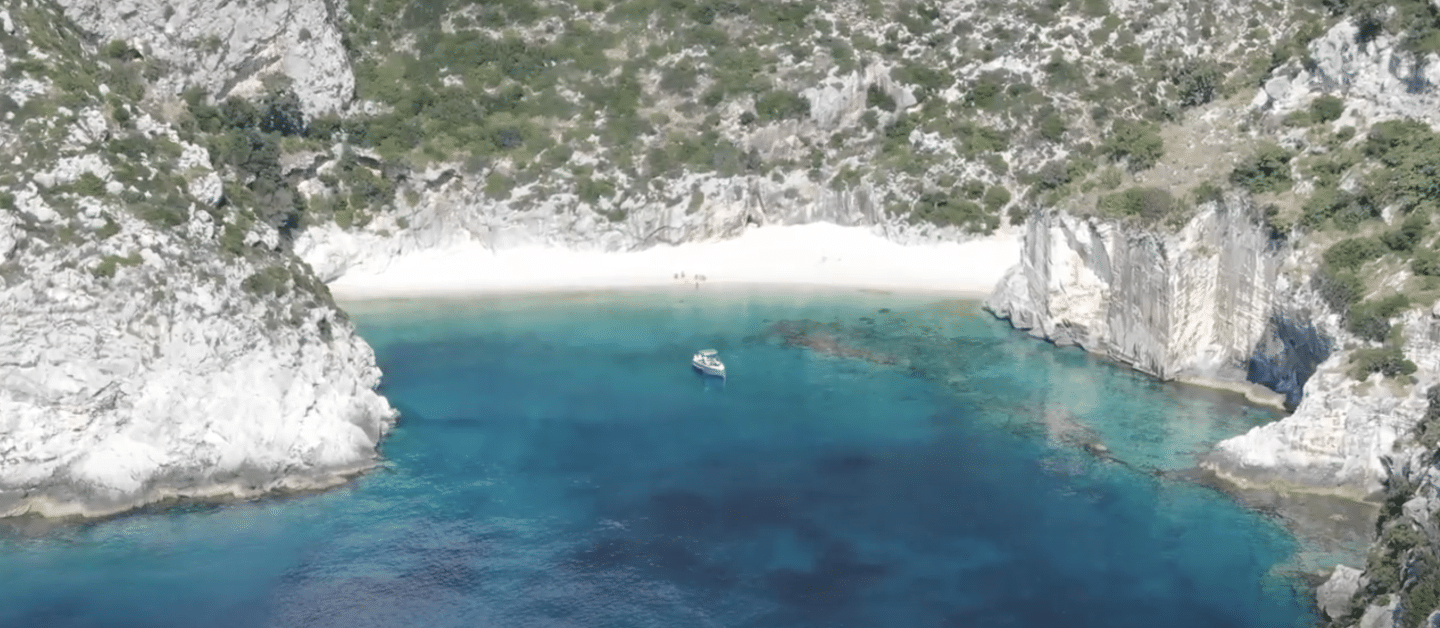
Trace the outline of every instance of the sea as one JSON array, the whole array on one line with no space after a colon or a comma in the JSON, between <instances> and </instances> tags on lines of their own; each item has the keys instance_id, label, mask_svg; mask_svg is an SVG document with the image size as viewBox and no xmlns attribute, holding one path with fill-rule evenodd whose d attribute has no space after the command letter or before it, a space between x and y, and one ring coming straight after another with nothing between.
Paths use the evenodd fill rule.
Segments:
<instances>
[{"instance_id":1,"label":"sea","mask_svg":"<svg viewBox=\"0 0 1440 628\"><path fill-rule=\"evenodd\" d=\"M229 502L168 504L94 521L8 522L0 530L0 627L343 627L666 628L939 627L1286 628L1314 626L1313 585L1304 578L1326 555L1294 534L1276 514L1254 509L1192 477L1197 457L1215 443L1280 416L1232 394L1159 382L1083 352L1036 341L988 315L974 299L872 291L703 286L646 290L362 302L345 305L385 373L382 391L403 414L382 445L383 465L334 490ZM717 349L730 374L723 380L694 372L690 356L703 347Z\"/></svg>"}]
</instances>

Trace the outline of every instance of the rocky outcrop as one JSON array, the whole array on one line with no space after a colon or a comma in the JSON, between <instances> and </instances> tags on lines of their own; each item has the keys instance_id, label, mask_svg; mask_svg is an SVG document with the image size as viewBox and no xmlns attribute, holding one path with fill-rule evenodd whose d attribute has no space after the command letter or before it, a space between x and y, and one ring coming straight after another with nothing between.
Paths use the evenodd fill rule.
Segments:
<instances>
[{"instance_id":1,"label":"rocky outcrop","mask_svg":"<svg viewBox=\"0 0 1440 628\"><path fill-rule=\"evenodd\" d=\"M1248 205L1236 197L1225 203L1211 204L1176 234L1054 212L1031 217L1024 231L1021 264L1011 269L987 302L987 308L1019 329L1061 345L1077 345L1163 379L1192 378L1244 381L1257 348L1269 335L1288 335L1289 328L1275 328L1279 258L1266 233L1253 222ZM1306 361L1282 342L1264 344L1264 371L1271 372L1288 363ZM1303 367L1276 376L1304 381Z\"/></svg>"},{"instance_id":2,"label":"rocky outcrop","mask_svg":"<svg viewBox=\"0 0 1440 628\"><path fill-rule=\"evenodd\" d=\"M1328 617L1333 619L1345 616L1350 612L1352 605L1352 598L1361 585L1361 570L1341 565L1336 567L1329 578L1317 589L1316 598L1321 610Z\"/></svg>"},{"instance_id":3,"label":"rocky outcrop","mask_svg":"<svg viewBox=\"0 0 1440 628\"><path fill-rule=\"evenodd\" d=\"M67 16L81 27L108 40L123 40L154 62L163 75L157 77L153 87L175 95L192 85L199 85L219 100L232 94L244 96L263 90L261 78L274 73L288 76L308 116L345 109L354 97L355 81L338 25L344 18L344 3L337 0L282 0L259 2L234 2L227 0L203 0L187 2L168 2L161 0L58 0Z\"/></svg>"},{"instance_id":4,"label":"rocky outcrop","mask_svg":"<svg viewBox=\"0 0 1440 628\"><path fill-rule=\"evenodd\" d=\"M1378 374L1359 382L1350 375L1349 354L1339 352L1320 364L1305 388L1305 397L1292 415L1220 443L1204 465L1239 483L1267 482L1302 490L1316 490L1363 498L1378 494L1389 476L1384 461L1416 448L1412 435L1426 412L1427 402L1424 391L1440 377L1440 312L1412 311L1399 320L1403 333L1403 352L1419 368L1408 383L1382 379ZM1338 328L1331 332L1343 340L1351 340Z\"/></svg>"},{"instance_id":5,"label":"rocky outcrop","mask_svg":"<svg viewBox=\"0 0 1440 628\"><path fill-rule=\"evenodd\" d=\"M1381 32L1368 39L1362 35L1362 27L1353 21L1342 21L1310 43L1308 63L1294 61L1278 69L1257 93L1252 104L1282 113L1304 108L1317 95L1330 94L1346 97L1347 113L1336 125L1355 125L1357 120L1374 120L1404 117L1423 120L1432 125L1440 125L1440 93L1432 87L1440 84L1440 56L1433 54L1419 55L1403 50L1397 37Z\"/></svg>"},{"instance_id":6,"label":"rocky outcrop","mask_svg":"<svg viewBox=\"0 0 1440 628\"><path fill-rule=\"evenodd\" d=\"M1405 356L1420 366L1413 383L1403 384L1376 376L1361 382L1350 376L1349 353L1331 350L1353 340L1304 279L1312 262L1269 241L1238 198L1207 207L1175 234L1053 212L1034 217L1023 232L1022 263L1010 271L986 304L992 312L1033 335L1061 344L1076 344L1163 379L1215 380L1259 384L1285 394L1295 412L1290 416L1220 443L1201 464L1228 480L1244 486L1266 485L1364 498L1380 491L1387 475L1382 460L1404 445L1425 411L1424 389L1440 374L1440 317L1430 312L1411 312L1402 319Z\"/></svg>"},{"instance_id":7,"label":"rocky outcrop","mask_svg":"<svg viewBox=\"0 0 1440 628\"><path fill-rule=\"evenodd\" d=\"M375 445L391 424L395 414L375 391L380 376L370 349L298 265L277 287L285 293L255 294L252 264L215 255L214 247L199 247L187 234L210 235L215 228L210 214L197 211L178 233L159 232L141 221L94 204L88 212L98 220L114 219L118 233L99 243L83 245L55 241L43 221L30 214L0 215L0 240L7 243L0 289L0 442L0 517L30 512L45 515L106 514L172 496L251 495L276 489L326 486L375 463Z\"/></svg>"},{"instance_id":8,"label":"rocky outcrop","mask_svg":"<svg viewBox=\"0 0 1440 628\"><path fill-rule=\"evenodd\" d=\"M14 159L0 193L0 515L101 515L176 496L248 496L274 490L327 486L376 463L376 445L392 424L396 414L376 391L380 375L374 356L310 270L283 249L278 231L233 206L216 206L222 193L208 151L133 104L74 87L57 106L58 87L6 71L0 85L11 103L21 96L42 116L0 126L0 144ZM20 3L0 23L13 36L54 46L63 35L45 5ZM104 5L122 24L136 5ZM58 67L78 61L36 48ZM238 8L211 7L219 16ZM0 67L19 59L0 56Z\"/></svg>"}]
</instances>

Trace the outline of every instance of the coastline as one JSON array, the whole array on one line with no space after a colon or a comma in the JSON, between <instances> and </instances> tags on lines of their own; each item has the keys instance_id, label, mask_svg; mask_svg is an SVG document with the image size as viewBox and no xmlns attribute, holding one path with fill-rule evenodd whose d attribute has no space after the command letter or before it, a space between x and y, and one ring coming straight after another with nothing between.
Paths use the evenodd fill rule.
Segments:
<instances>
[{"instance_id":1,"label":"coastline","mask_svg":"<svg viewBox=\"0 0 1440 628\"><path fill-rule=\"evenodd\" d=\"M529 247L496 252L476 242L401 256L380 268L351 269L328 285L338 301L352 301L471 296L502 293L569 292L617 289L725 285L762 285L798 288L850 288L985 298L1007 270L1020 262L1019 234L1002 233L961 243L902 245L888 240L862 227L843 227L825 222L804 225L752 227L735 239L661 246L634 252L577 251L551 247Z\"/></svg>"},{"instance_id":2,"label":"coastline","mask_svg":"<svg viewBox=\"0 0 1440 628\"><path fill-rule=\"evenodd\" d=\"M1257 406L1265 407L1289 414L1291 410L1285 406L1285 396L1261 385L1252 382L1225 380L1199 376L1182 376L1172 380L1176 383L1238 394L1244 397L1246 401Z\"/></svg>"},{"instance_id":3,"label":"coastline","mask_svg":"<svg viewBox=\"0 0 1440 628\"><path fill-rule=\"evenodd\" d=\"M0 522L10 523L37 518L44 520L94 520L129 514L142 509L181 503L222 503L293 494L320 492L340 486L384 464L380 458L376 457L352 464L279 476L268 481L221 480L184 486L156 486L139 494L112 499L86 499L80 496L45 493L17 497L0 494Z\"/></svg>"}]
</instances>

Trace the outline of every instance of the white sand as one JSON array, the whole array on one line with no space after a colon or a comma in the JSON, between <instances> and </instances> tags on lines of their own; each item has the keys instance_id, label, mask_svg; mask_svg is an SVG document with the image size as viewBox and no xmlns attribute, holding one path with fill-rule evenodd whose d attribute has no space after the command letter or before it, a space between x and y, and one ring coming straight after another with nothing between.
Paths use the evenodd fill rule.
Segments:
<instances>
[{"instance_id":1,"label":"white sand","mask_svg":"<svg viewBox=\"0 0 1440 628\"><path fill-rule=\"evenodd\" d=\"M496 253L477 243L402 256L378 272L351 271L330 284L331 291L340 300L433 296L454 296L497 292L552 291L680 285L753 284L804 285L953 293L976 297L988 294L1008 268L1019 262L1019 242L1016 236L997 236L964 243L906 246L893 243L862 228L821 223L798 226L753 227L733 240L656 247L638 252L614 253L572 251L553 248L512 249Z\"/></svg>"}]
</instances>

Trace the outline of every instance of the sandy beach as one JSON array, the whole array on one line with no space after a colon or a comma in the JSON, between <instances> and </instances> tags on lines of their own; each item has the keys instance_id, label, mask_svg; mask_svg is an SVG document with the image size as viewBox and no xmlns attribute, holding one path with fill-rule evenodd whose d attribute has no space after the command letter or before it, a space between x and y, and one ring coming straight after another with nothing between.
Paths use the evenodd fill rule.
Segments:
<instances>
[{"instance_id":1,"label":"sandy beach","mask_svg":"<svg viewBox=\"0 0 1440 628\"><path fill-rule=\"evenodd\" d=\"M842 287L950 293L971 296L986 296L1008 268L1019 262L1019 235L1001 235L963 243L908 246L893 243L863 228L819 223L809 225L753 227L736 239L657 247L638 252L611 253L574 251L552 248L525 248L495 252L477 243L423 252L398 258L379 271L352 270L329 284L334 295L341 300L449 296L505 292L555 291L688 285L753 284Z\"/></svg>"}]
</instances>

